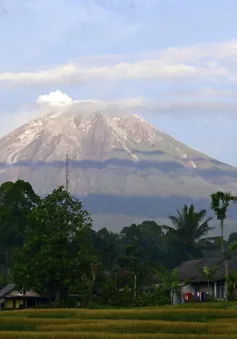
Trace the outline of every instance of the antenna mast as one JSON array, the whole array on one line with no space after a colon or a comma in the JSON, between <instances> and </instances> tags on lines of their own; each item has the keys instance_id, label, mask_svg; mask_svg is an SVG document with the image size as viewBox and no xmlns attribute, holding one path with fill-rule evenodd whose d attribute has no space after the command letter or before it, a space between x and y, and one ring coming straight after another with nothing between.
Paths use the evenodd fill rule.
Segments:
<instances>
[{"instance_id":1,"label":"antenna mast","mask_svg":"<svg viewBox=\"0 0 237 339\"><path fill-rule=\"evenodd\" d=\"M67 153L66 157L65 168L65 177L66 189L69 193L69 157Z\"/></svg>"}]
</instances>

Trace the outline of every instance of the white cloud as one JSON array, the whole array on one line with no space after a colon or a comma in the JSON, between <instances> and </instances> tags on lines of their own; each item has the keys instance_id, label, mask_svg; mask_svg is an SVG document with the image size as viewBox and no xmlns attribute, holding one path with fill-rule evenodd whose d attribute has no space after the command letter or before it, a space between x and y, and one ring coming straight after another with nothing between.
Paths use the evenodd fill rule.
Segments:
<instances>
[{"instance_id":1,"label":"white cloud","mask_svg":"<svg viewBox=\"0 0 237 339\"><path fill-rule=\"evenodd\" d=\"M77 70L76 67L71 64L67 65L64 65L49 69L40 70L35 72L3 73L0 73L0 83L19 86L24 85L29 85L27 86L36 85L52 84L63 83L67 83L75 74Z\"/></svg>"},{"instance_id":2,"label":"white cloud","mask_svg":"<svg viewBox=\"0 0 237 339\"><path fill-rule=\"evenodd\" d=\"M68 111L74 110L80 112L106 111L113 114L146 113L159 114L163 113L176 112L190 113L200 112L209 113L207 112L228 113L237 113L237 102L224 102L217 99L217 96L220 100L220 91L217 91L209 89L211 101L202 101L198 96L194 96L193 100L189 101L178 99L156 101L143 97L139 97L123 98L111 100L94 100L90 99L86 100L74 100L64 93L58 90L42 97L46 98L43 102L39 100L42 96L37 99L40 111L44 107L45 112L52 111L52 109L58 109ZM199 92L206 95L209 90L204 89ZM213 93L216 97L215 100L211 99Z\"/></svg>"},{"instance_id":3,"label":"white cloud","mask_svg":"<svg viewBox=\"0 0 237 339\"><path fill-rule=\"evenodd\" d=\"M237 42L229 42L224 43L194 46L183 48L169 49L145 54L127 55L128 61L124 61L126 56L116 56L116 63L114 63L114 55L110 60L108 56L103 59L100 55L96 63L96 59L94 56L94 62L96 66L92 64L93 59L88 58L89 66L85 57L74 62L56 66L56 67L42 69L31 72L4 72L0 73L0 86L23 86L72 84L81 84L98 79L119 81L123 79L130 80L152 79L163 80L188 79L194 81L199 81L203 80L209 82L217 81L232 82L237 82L237 76L236 60L237 54ZM105 65L106 60L110 65ZM101 60L103 64L100 65Z\"/></svg>"},{"instance_id":4,"label":"white cloud","mask_svg":"<svg viewBox=\"0 0 237 339\"><path fill-rule=\"evenodd\" d=\"M40 95L36 101L37 104L47 104L50 106L62 106L69 105L73 104L73 101L71 97L59 90L57 90L55 91L45 95Z\"/></svg>"},{"instance_id":5,"label":"white cloud","mask_svg":"<svg viewBox=\"0 0 237 339\"><path fill-rule=\"evenodd\" d=\"M105 111L113 113L123 113L134 112L134 110L148 110L153 109L153 101L143 97L127 98L118 99L112 100L95 100L91 99L85 100L74 100L65 93L59 90L57 90L48 94L40 95L36 100L36 105L34 105L34 109L31 111L36 111L42 114L47 114L50 112L59 110L62 111L72 111L72 110L81 112L92 112L100 110L101 111Z\"/></svg>"},{"instance_id":6,"label":"white cloud","mask_svg":"<svg viewBox=\"0 0 237 339\"><path fill-rule=\"evenodd\" d=\"M211 112L217 113L230 114L237 114L237 102L222 102L218 100L218 91L209 89L205 89L198 92L207 95L209 91L210 96L214 95L215 100L203 101L197 96L193 96L191 101L186 101L179 97L161 101L154 101L148 98L142 97L123 98L112 100L95 100L91 99L85 100L74 100L65 93L59 90L38 96L36 103L27 109L22 110L12 114L0 114L0 137L29 121L41 115L57 112L72 112L88 114L100 111L115 115L126 114L141 114L145 117L148 114L186 113L187 114L202 113L207 114Z\"/></svg>"},{"instance_id":7,"label":"white cloud","mask_svg":"<svg viewBox=\"0 0 237 339\"><path fill-rule=\"evenodd\" d=\"M42 115L57 112L76 112L86 114L88 114L100 111L114 114L130 114L138 112L147 111L153 107L153 102L148 99L141 97L130 98L107 101L93 100L74 100L66 94L59 90L57 90L48 94L41 95L36 99L36 103L27 109L21 110L11 114L0 114L0 137L1 137L18 127Z\"/></svg>"},{"instance_id":8,"label":"white cloud","mask_svg":"<svg viewBox=\"0 0 237 339\"><path fill-rule=\"evenodd\" d=\"M35 107L39 112L47 114L53 110L68 111L88 112L103 111L114 114L145 113L150 113L157 114L173 112L181 112L185 113L202 112L209 113L207 112L229 113L237 113L237 102L226 102L220 101L216 98L215 100L203 101L198 96L193 96L193 100L189 101L178 99L156 101L143 97L139 97L123 98L111 100L95 100L91 99L85 100L74 100L65 93L64 93L59 90L55 91L45 95L41 95L36 99L37 106ZM212 95L220 98L221 91L209 88L201 90L198 93L204 94L204 98L209 93L211 99Z\"/></svg>"}]
</instances>

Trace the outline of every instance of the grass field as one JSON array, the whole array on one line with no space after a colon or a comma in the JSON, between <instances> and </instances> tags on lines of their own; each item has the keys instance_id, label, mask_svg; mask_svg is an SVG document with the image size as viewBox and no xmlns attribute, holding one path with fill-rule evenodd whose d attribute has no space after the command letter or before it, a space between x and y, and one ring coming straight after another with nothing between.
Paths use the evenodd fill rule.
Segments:
<instances>
[{"instance_id":1,"label":"grass field","mask_svg":"<svg viewBox=\"0 0 237 339\"><path fill-rule=\"evenodd\" d=\"M159 307L155 308L104 310L79 310L71 309L6 311L0 313L0 339L17 338L21 339L28 338L61 338L101 338L105 339L114 338L121 338L125 339L134 338L144 339L151 338L168 338L212 339L237 338L237 303L223 303L192 304L176 306Z\"/></svg>"}]
</instances>

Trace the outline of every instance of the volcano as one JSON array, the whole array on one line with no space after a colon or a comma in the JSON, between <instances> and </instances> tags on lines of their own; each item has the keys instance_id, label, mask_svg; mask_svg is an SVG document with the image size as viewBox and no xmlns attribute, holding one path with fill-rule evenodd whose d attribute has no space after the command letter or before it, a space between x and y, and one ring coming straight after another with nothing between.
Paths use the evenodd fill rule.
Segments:
<instances>
[{"instance_id":1,"label":"volcano","mask_svg":"<svg viewBox=\"0 0 237 339\"><path fill-rule=\"evenodd\" d=\"M118 230L122 227L131 223L150 219L162 221L186 204L194 203L197 208L208 208L210 204L210 194L218 190L230 191L237 194L237 169L190 148L152 126L137 115L119 115L103 112L86 113L74 112L58 112L42 115L17 129L0 139L0 183L22 179L30 182L35 190L39 195L44 196L60 185L65 185L65 161L67 154L69 159L69 188L72 195L80 199L91 214L96 228L105 226L113 230ZM236 219L236 215L231 215L232 219Z\"/></svg>"}]
</instances>

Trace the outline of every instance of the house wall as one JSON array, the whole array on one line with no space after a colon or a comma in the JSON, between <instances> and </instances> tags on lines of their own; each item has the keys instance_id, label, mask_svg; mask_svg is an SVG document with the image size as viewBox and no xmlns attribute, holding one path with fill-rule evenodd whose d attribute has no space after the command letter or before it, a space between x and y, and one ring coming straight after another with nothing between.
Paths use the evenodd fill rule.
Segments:
<instances>
[{"instance_id":1,"label":"house wall","mask_svg":"<svg viewBox=\"0 0 237 339\"><path fill-rule=\"evenodd\" d=\"M221 300L225 298L224 293L224 284L225 283L221 282L216 283L210 282L210 285L208 289L208 283L199 283L186 285L181 288L181 294L183 295L186 293L190 293L194 294L197 292L208 292L209 295L213 296L217 299L219 299Z\"/></svg>"},{"instance_id":2,"label":"house wall","mask_svg":"<svg viewBox=\"0 0 237 339\"><path fill-rule=\"evenodd\" d=\"M13 307L13 300L9 300L7 299L5 303L5 308L8 309L12 309Z\"/></svg>"},{"instance_id":3,"label":"house wall","mask_svg":"<svg viewBox=\"0 0 237 339\"><path fill-rule=\"evenodd\" d=\"M17 309L20 308L20 305L24 305L24 300L16 300L16 307Z\"/></svg>"},{"instance_id":4,"label":"house wall","mask_svg":"<svg viewBox=\"0 0 237 339\"><path fill-rule=\"evenodd\" d=\"M19 309L20 307L20 305L24 305L24 301L23 299L15 300L6 299L5 306L6 309L12 309L14 308Z\"/></svg>"},{"instance_id":5,"label":"house wall","mask_svg":"<svg viewBox=\"0 0 237 339\"><path fill-rule=\"evenodd\" d=\"M217 299L224 300L226 298L225 293L225 283L223 282L219 282L221 283L217 283L216 286L216 295L217 293L216 297Z\"/></svg>"},{"instance_id":6,"label":"house wall","mask_svg":"<svg viewBox=\"0 0 237 339\"><path fill-rule=\"evenodd\" d=\"M225 299L224 282L212 282L210 283L210 287L208 290L208 284L195 284L195 288L196 288L198 292L207 292L211 295L215 297L217 299L221 299L219 300Z\"/></svg>"},{"instance_id":7,"label":"house wall","mask_svg":"<svg viewBox=\"0 0 237 339\"><path fill-rule=\"evenodd\" d=\"M190 284L188 285L184 285L186 286L181 287L181 295L183 295L187 293L191 293L194 294L195 292L194 286Z\"/></svg>"},{"instance_id":8,"label":"house wall","mask_svg":"<svg viewBox=\"0 0 237 339\"><path fill-rule=\"evenodd\" d=\"M181 288L181 295L184 296L184 294L188 293L192 293L193 295L197 293L198 292L208 292L209 295L213 295L214 293L214 287L212 283L211 282L208 290L208 284L202 283L200 284L192 284L186 285Z\"/></svg>"},{"instance_id":9,"label":"house wall","mask_svg":"<svg viewBox=\"0 0 237 339\"><path fill-rule=\"evenodd\" d=\"M209 287L208 289L208 285L207 283L205 284L200 284L196 285L196 288L198 292L208 292L208 294L213 295L214 293L214 286L212 282L211 284L210 282Z\"/></svg>"}]
</instances>

